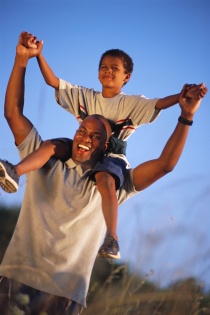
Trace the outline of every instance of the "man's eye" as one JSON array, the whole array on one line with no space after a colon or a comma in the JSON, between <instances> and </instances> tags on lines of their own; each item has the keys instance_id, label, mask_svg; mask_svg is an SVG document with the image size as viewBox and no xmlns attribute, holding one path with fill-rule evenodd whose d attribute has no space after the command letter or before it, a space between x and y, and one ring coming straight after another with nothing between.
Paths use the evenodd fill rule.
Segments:
<instances>
[{"instance_id":1,"label":"man's eye","mask_svg":"<svg viewBox=\"0 0 210 315\"><path fill-rule=\"evenodd\" d=\"M99 140L102 138L98 135L94 135L93 134L92 139Z\"/></svg>"},{"instance_id":2,"label":"man's eye","mask_svg":"<svg viewBox=\"0 0 210 315\"><path fill-rule=\"evenodd\" d=\"M85 134L85 131L81 129L80 130L79 128L78 133L83 134Z\"/></svg>"}]
</instances>

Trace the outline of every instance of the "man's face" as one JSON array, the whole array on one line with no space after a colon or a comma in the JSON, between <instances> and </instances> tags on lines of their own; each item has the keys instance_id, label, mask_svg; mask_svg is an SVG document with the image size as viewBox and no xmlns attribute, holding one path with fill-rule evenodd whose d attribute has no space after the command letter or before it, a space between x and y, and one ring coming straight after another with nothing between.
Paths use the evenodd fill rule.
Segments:
<instances>
[{"instance_id":1,"label":"man's face","mask_svg":"<svg viewBox=\"0 0 210 315\"><path fill-rule=\"evenodd\" d=\"M98 75L99 80L103 87L108 88L113 88L117 90L120 90L124 84L125 83L130 79L130 74L126 74L125 71L122 60L120 58L111 56L105 56L102 60L99 70Z\"/></svg>"},{"instance_id":2,"label":"man's face","mask_svg":"<svg viewBox=\"0 0 210 315\"><path fill-rule=\"evenodd\" d=\"M107 138L106 130L104 125L101 121L91 117L87 117L81 124L74 137L73 141L72 158L75 163L81 165L84 170L87 170L93 168L102 153L106 148L106 136Z\"/></svg>"}]
</instances>

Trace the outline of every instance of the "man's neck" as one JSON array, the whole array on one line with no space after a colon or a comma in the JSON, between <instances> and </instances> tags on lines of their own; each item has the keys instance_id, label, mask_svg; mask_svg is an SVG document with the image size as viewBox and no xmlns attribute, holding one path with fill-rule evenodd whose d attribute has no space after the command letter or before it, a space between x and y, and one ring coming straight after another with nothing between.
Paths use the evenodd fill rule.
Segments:
<instances>
[{"instance_id":1,"label":"man's neck","mask_svg":"<svg viewBox=\"0 0 210 315\"><path fill-rule=\"evenodd\" d=\"M92 170L94 168L95 164L94 165L92 164L88 164L82 163L80 164L76 162L72 159L72 161L77 165L75 166L80 166L83 172L85 172L89 170Z\"/></svg>"}]
</instances>

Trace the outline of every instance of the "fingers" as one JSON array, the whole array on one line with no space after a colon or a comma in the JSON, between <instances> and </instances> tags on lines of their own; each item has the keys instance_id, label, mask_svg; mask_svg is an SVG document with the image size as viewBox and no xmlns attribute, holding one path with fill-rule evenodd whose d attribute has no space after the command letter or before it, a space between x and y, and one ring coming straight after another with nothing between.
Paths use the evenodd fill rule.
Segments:
<instances>
[{"instance_id":1,"label":"fingers","mask_svg":"<svg viewBox=\"0 0 210 315\"><path fill-rule=\"evenodd\" d=\"M208 89L203 83L203 85L199 90L199 97L202 98L205 96L208 91Z\"/></svg>"},{"instance_id":2,"label":"fingers","mask_svg":"<svg viewBox=\"0 0 210 315\"><path fill-rule=\"evenodd\" d=\"M43 41L38 41L37 37L32 34L28 32L22 32L20 35L18 44L16 47L16 53L19 54L27 56L29 58L36 57L34 56L39 56L42 50L43 46Z\"/></svg>"},{"instance_id":3,"label":"fingers","mask_svg":"<svg viewBox=\"0 0 210 315\"><path fill-rule=\"evenodd\" d=\"M200 98L203 98L208 91L208 90L204 83L202 83L197 86L198 88L198 94Z\"/></svg>"},{"instance_id":4,"label":"fingers","mask_svg":"<svg viewBox=\"0 0 210 315\"><path fill-rule=\"evenodd\" d=\"M37 48L39 52L41 52L43 47L43 41L37 41Z\"/></svg>"},{"instance_id":5,"label":"fingers","mask_svg":"<svg viewBox=\"0 0 210 315\"><path fill-rule=\"evenodd\" d=\"M185 84L186 90L187 91L193 87L197 85L195 84L186 84L188 83Z\"/></svg>"},{"instance_id":6,"label":"fingers","mask_svg":"<svg viewBox=\"0 0 210 315\"><path fill-rule=\"evenodd\" d=\"M189 84L185 84L182 89L180 95L180 97L185 98L185 94L189 89Z\"/></svg>"},{"instance_id":7,"label":"fingers","mask_svg":"<svg viewBox=\"0 0 210 315\"><path fill-rule=\"evenodd\" d=\"M19 43L26 47L27 48L34 48L36 49L38 45L38 41L37 37L32 34L28 32L22 32L19 39Z\"/></svg>"},{"instance_id":8,"label":"fingers","mask_svg":"<svg viewBox=\"0 0 210 315\"><path fill-rule=\"evenodd\" d=\"M188 84L184 85L186 86L186 92L185 97L195 99L200 99L204 97L208 90L205 86L205 84L203 83L201 83L197 85L195 84Z\"/></svg>"}]
</instances>

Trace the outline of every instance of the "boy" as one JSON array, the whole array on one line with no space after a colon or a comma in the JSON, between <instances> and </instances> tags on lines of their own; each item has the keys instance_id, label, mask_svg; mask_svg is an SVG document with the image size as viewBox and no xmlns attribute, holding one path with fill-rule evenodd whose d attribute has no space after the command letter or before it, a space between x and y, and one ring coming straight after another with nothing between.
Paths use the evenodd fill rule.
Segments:
<instances>
[{"instance_id":1,"label":"boy","mask_svg":"<svg viewBox=\"0 0 210 315\"><path fill-rule=\"evenodd\" d=\"M93 114L100 114L107 118L112 127L112 133L106 155L98 162L90 177L95 180L102 199L102 208L107 228L107 233L104 242L99 250L98 256L104 258L120 259L120 255L117 234L117 220L118 204L116 196L116 192L122 184L124 179L123 170L129 166L125 156L126 144L125 140L143 123L152 123L158 115L161 109L167 108L178 103L178 98L180 94L170 96L160 99L149 100L143 96L127 95L121 92L122 87L129 81L133 70L133 63L131 58L124 52L118 49L113 49L104 53L100 59L98 77L102 87L102 92L98 92L93 90L73 85L56 77L41 53L43 42L38 42L36 37L26 32L21 34L20 39L25 47L30 47L37 50L37 59L42 73L46 83L55 89L57 102L65 109L75 116L80 124L86 116ZM0 185L5 191L12 192L16 191L18 186L18 177L25 173L39 168L45 164L53 154L64 161L70 157L71 152L65 157L66 147L66 143L64 139L58 143L55 139L45 141L39 149L31 154L15 166L13 171L10 163L0 160ZM204 84L189 86L185 97L197 99L201 98L206 94L203 92ZM88 145L82 145L80 148L81 152L89 151L92 144L92 139L88 139Z\"/></svg>"}]
</instances>

